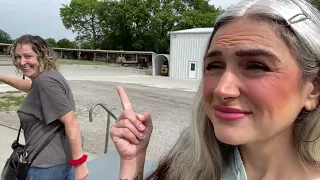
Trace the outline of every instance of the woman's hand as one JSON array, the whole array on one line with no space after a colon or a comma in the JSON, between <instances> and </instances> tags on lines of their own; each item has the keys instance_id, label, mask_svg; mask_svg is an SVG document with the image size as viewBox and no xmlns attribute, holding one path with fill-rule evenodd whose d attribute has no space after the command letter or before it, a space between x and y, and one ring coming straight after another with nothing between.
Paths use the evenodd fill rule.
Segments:
<instances>
[{"instance_id":1,"label":"woman's hand","mask_svg":"<svg viewBox=\"0 0 320 180\"><path fill-rule=\"evenodd\" d=\"M86 163L84 163L80 165L75 167L74 169L75 173L75 180L85 180L87 177L89 172L87 167Z\"/></svg>"},{"instance_id":2,"label":"woman's hand","mask_svg":"<svg viewBox=\"0 0 320 180\"><path fill-rule=\"evenodd\" d=\"M146 153L147 148L152 132L153 127L151 117L149 113L137 114L134 112L131 104L123 88L121 87L117 87L118 94L119 94L123 109L123 111L118 120L111 128L111 136L117 150L120 156L121 160L125 161L129 161L138 158L144 158Z\"/></svg>"}]
</instances>

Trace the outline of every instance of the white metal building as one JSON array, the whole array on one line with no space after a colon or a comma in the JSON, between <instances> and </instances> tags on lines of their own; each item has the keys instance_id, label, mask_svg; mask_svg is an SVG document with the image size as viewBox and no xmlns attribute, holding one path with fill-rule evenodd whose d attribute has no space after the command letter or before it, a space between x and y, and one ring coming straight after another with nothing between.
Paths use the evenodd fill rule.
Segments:
<instances>
[{"instance_id":1,"label":"white metal building","mask_svg":"<svg viewBox=\"0 0 320 180\"><path fill-rule=\"evenodd\" d=\"M190 29L170 32L170 48L169 71L169 76L176 78L183 78L200 79L202 76L203 56L205 55L205 51L210 37L212 32L213 32L213 28L193 28L195 29Z\"/></svg>"}]
</instances>

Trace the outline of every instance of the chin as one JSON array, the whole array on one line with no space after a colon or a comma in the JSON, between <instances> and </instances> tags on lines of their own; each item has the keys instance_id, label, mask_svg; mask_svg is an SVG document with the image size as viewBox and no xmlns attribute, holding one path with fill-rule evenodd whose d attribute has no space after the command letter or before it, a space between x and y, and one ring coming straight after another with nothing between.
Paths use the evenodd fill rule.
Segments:
<instances>
[{"instance_id":1,"label":"chin","mask_svg":"<svg viewBox=\"0 0 320 180\"><path fill-rule=\"evenodd\" d=\"M214 128L214 132L217 139L221 142L225 144L236 146L246 144L256 139L256 137L254 133L247 128L248 126L245 120L244 119L238 122L226 122L218 120L214 118L213 117L211 121ZM248 130L243 130L246 129Z\"/></svg>"},{"instance_id":2,"label":"chin","mask_svg":"<svg viewBox=\"0 0 320 180\"><path fill-rule=\"evenodd\" d=\"M22 73L29 78L36 77L38 73L39 72L33 69L31 69L26 71L24 70L22 70Z\"/></svg>"},{"instance_id":3,"label":"chin","mask_svg":"<svg viewBox=\"0 0 320 180\"><path fill-rule=\"evenodd\" d=\"M31 77L35 77L35 73L31 72L24 72L23 74L27 77L31 79L33 78Z\"/></svg>"},{"instance_id":4,"label":"chin","mask_svg":"<svg viewBox=\"0 0 320 180\"><path fill-rule=\"evenodd\" d=\"M222 128L218 130L215 130L215 135L217 139L221 142L225 144L236 146L244 144L245 144L249 141L246 140L247 138L240 134L235 131L226 130Z\"/></svg>"}]
</instances>

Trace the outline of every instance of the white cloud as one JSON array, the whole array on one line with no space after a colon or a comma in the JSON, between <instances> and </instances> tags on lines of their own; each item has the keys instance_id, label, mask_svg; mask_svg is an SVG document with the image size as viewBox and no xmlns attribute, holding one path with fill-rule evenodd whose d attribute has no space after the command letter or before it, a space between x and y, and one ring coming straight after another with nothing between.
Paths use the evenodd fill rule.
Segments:
<instances>
[{"instance_id":1,"label":"white cloud","mask_svg":"<svg viewBox=\"0 0 320 180\"><path fill-rule=\"evenodd\" d=\"M210 4L212 4L216 6L217 7L221 6L221 7L225 9L226 8L227 8L233 4L235 4L239 2L241 0L210 0Z\"/></svg>"}]
</instances>

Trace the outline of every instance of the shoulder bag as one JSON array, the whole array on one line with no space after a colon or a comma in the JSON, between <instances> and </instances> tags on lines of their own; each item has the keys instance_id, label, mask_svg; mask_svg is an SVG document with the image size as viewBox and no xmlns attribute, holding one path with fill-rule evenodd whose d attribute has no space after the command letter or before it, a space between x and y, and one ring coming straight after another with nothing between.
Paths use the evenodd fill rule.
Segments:
<instances>
[{"instance_id":1,"label":"shoulder bag","mask_svg":"<svg viewBox=\"0 0 320 180\"><path fill-rule=\"evenodd\" d=\"M63 127L63 124L59 126L56 129L40 147L38 150L34 150L35 153L29 161L29 156L31 153L26 152L25 145L20 144L19 142L19 138L21 131L21 126L20 126L17 138L13 143L11 147L13 151L9 158L8 158L1 174L1 180L25 180L27 179L28 171L31 165L35 159L39 154L50 142L55 136Z\"/></svg>"}]
</instances>

